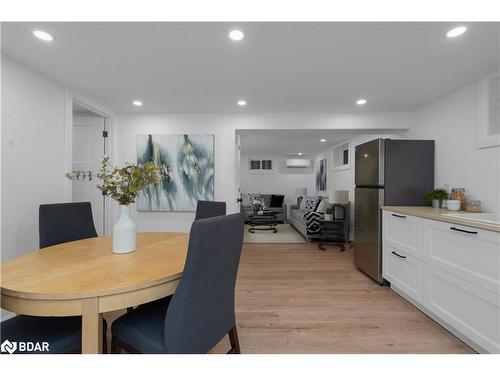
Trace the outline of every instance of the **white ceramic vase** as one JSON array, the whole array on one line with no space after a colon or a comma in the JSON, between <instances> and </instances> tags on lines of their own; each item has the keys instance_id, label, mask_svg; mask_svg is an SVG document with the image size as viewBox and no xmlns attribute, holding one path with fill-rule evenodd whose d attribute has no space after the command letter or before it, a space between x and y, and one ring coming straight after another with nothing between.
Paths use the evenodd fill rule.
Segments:
<instances>
[{"instance_id":1,"label":"white ceramic vase","mask_svg":"<svg viewBox=\"0 0 500 375\"><path fill-rule=\"evenodd\" d=\"M113 228L113 253L120 254L124 254L132 252L136 250L136 225L133 221L130 216L130 209L129 205L120 205L120 218L116 223Z\"/></svg>"}]
</instances>

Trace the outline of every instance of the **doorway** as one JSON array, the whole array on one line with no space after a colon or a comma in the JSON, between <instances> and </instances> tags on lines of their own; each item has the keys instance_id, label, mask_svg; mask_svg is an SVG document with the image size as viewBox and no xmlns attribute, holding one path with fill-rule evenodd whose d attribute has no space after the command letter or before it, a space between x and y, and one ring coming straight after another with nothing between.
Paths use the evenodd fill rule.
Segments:
<instances>
[{"instance_id":1,"label":"doorway","mask_svg":"<svg viewBox=\"0 0 500 375\"><path fill-rule=\"evenodd\" d=\"M93 111L83 103L73 100L72 123L72 143L71 202L78 202L87 201L91 203L95 227L99 236L109 235L108 199L97 187L99 182L97 175L100 168L103 157L109 156L109 141L108 134L107 119L98 113Z\"/></svg>"}]
</instances>

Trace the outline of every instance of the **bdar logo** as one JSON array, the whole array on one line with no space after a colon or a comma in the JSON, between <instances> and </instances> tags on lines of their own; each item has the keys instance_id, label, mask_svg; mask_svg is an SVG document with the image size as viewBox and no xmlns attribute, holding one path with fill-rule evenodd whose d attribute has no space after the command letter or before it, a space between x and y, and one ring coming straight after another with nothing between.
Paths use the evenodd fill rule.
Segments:
<instances>
[{"instance_id":1,"label":"bdar logo","mask_svg":"<svg viewBox=\"0 0 500 375\"><path fill-rule=\"evenodd\" d=\"M1 344L0 348L1 352L7 352L11 354L13 354L17 349L17 343L15 342L11 342L8 340L6 340Z\"/></svg>"}]
</instances>

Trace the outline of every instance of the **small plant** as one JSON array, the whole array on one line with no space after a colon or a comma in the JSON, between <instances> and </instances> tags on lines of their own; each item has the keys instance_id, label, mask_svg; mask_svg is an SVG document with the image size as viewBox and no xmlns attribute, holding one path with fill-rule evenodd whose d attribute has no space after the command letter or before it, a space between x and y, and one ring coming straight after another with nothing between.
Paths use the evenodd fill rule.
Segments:
<instances>
[{"instance_id":1,"label":"small plant","mask_svg":"<svg viewBox=\"0 0 500 375\"><path fill-rule=\"evenodd\" d=\"M148 162L142 165L137 165L127 164L125 167L119 168L111 164L108 157L104 157L102 161L100 170L97 176L103 183L96 187L104 193L102 194L109 195L121 205L128 205L135 202L137 196L141 190L156 183L161 180L162 176L161 171L153 162Z\"/></svg>"},{"instance_id":2,"label":"small plant","mask_svg":"<svg viewBox=\"0 0 500 375\"><path fill-rule=\"evenodd\" d=\"M331 207L326 208L325 213L325 214L330 215L332 215L334 212L333 206Z\"/></svg>"},{"instance_id":3,"label":"small plant","mask_svg":"<svg viewBox=\"0 0 500 375\"><path fill-rule=\"evenodd\" d=\"M447 191L443 189L430 189L430 190L426 192L425 196L426 201L432 202L434 200L438 200L442 201L447 199L449 195Z\"/></svg>"}]
</instances>

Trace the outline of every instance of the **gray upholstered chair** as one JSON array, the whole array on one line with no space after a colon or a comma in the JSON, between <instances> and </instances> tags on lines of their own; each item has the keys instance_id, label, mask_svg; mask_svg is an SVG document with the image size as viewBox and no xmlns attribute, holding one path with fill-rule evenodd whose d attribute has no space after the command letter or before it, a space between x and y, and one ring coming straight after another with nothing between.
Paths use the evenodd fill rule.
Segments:
<instances>
[{"instance_id":1,"label":"gray upholstered chair","mask_svg":"<svg viewBox=\"0 0 500 375\"><path fill-rule=\"evenodd\" d=\"M141 306L123 315L112 324L112 353L119 353L122 349L134 353L206 353L211 349L228 333L232 349L227 353L240 353L235 320L234 303L235 284L243 242L244 214L239 213L226 216L222 216L194 221L191 230L187 258L182 278L174 295L170 298Z\"/></svg>"},{"instance_id":2,"label":"gray upholstered chair","mask_svg":"<svg viewBox=\"0 0 500 375\"><path fill-rule=\"evenodd\" d=\"M81 349L81 316L65 317L41 317L21 315L7 320L0 324L1 341L48 342L49 346L49 352L40 352L53 354L78 353ZM90 202L80 202L76 203L60 203L39 205L39 223L40 249L71 241L97 236L93 221ZM103 329L104 333L103 342L103 351L107 352L106 337L107 324L104 319ZM30 352L26 354L34 354Z\"/></svg>"},{"instance_id":3,"label":"gray upholstered chair","mask_svg":"<svg viewBox=\"0 0 500 375\"><path fill-rule=\"evenodd\" d=\"M88 238L97 237L97 233L94 224L92 214L92 210L90 202L73 202L69 203L42 204L39 208L39 232L40 248L43 248L67 242Z\"/></svg>"},{"instance_id":4,"label":"gray upholstered chair","mask_svg":"<svg viewBox=\"0 0 500 375\"><path fill-rule=\"evenodd\" d=\"M197 203L195 220L197 220L226 215L226 202L206 201L199 200Z\"/></svg>"}]
</instances>

